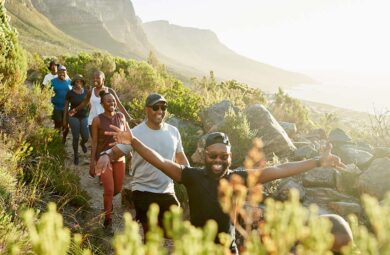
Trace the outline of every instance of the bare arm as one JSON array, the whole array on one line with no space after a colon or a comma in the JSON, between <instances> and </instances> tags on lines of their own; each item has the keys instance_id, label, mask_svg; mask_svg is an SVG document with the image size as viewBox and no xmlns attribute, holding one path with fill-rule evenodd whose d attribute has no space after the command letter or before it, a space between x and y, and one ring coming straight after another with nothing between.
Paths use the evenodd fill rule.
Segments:
<instances>
[{"instance_id":1,"label":"bare arm","mask_svg":"<svg viewBox=\"0 0 390 255\"><path fill-rule=\"evenodd\" d=\"M126 131L122 131L118 128L116 126L110 125L110 128L114 130L114 132L110 132L106 131L105 134L108 135L112 135L116 143L127 144L131 144L133 149L145 160L164 173L175 181L180 182L182 177L182 170L181 165L170 160L165 159L159 154L150 148L145 145L140 141L137 138L133 137L131 130Z\"/></svg>"},{"instance_id":2,"label":"bare arm","mask_svg":"<svg viewBox=\"0 0 390 255\"><path fill-rule=\"evenodd\" d=\"M189 162L184 152L177 152L175 156L175 162L179 164L179 165L190 166Z\"/></svg>"},{"instance_id":3,"label":"bare arm","mask_svg":"<svg viewBox=\"0 0 390 255\"><path fill-rule=\"evenodd\" d=\"M163 172L168 176L175 181L180 182L181 180L182 174L182 170L181 165L170 160L168 160L164 158L159 154L150 148L145 145L140 141L136 138L132 138L131 144L134 150L145 160L151 164L155 167Z\"/></svg>"},{"instance_id":4,"label":"bare arm","mask_svg":"<svg viewBox=\"0 0 390 255\"><path fill-rule=\"evenodd\" d=\"M261 173L258 180L261 183L265 183L276 179L288 177L296 175L310 170L319 166L324 167L332 167L341 170L346 167L341 161L339 157L331 153L332 145L329 143L323 154L319 158L315 159L311 159L297 162L293 162L284 164L274 167L265 168Z\"/></svg>"},{"instance_id":5,"label":"bare arm","mask_svg":"<svg viewBox=\"0 0 390 255\"><path fill-rule=\"evenodd\" d=\"M284 178L296 175L305 172L314 168L317 166L317 160L313 159L309 160L305 160L305 161L294 162L288 163L273 167L266 168L262 171L260 176L259 177L259 182L263 184L277 179Z\"/></svg>"},{"instance_id":6,"label":"bare arm","mask_svg":"<svg viewBox=\"0 0 390 255\"><path fill-rule=\"evenodd\" d=\"M71 116L72 116L77 112L82 109L88 106L92 93L92 89L89 89L86 96L82 102L77 106L70 111L69 114Z\"/></svg>"}]
</instances>

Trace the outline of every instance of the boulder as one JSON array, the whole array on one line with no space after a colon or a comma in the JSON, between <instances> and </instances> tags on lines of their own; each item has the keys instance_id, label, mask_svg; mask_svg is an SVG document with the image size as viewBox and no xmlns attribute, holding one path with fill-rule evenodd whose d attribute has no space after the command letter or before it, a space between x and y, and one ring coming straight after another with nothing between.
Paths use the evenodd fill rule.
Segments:
<instances>
[{"instance_id":1,"label":"boulder","mask_svg":"<svg viewBox=\"0 0 390 255\"><path fill-rule=\"evenodd\" d=\"M285 130L288 135L289 136L291 137L296 135L297 131L297 127L295 123L292 123L279 121L279 123L284 130Z\"/></svg>"},{"instance_id":2,"label":"boulder","mask_svg":"<svg viewBox=\"0 0 390 255\"><path fill-rule=\"evenodd\" d=\"M290 192L290 190L294 189L298 191L300 199L301 200L304 198L305 194L305 190L303 186L297 181L293 178L287 178L282 180L281 180L276 191L276 192L273 193L273 197L278 200L284 201L288 200Z\"/></svg>"},{"instance_id":3,"label":"boulder","mask_svg":"<svg viewBox=\"0 0 390 255\"><path fill-rule=\"evenodd\" d=\"M203 125L204 129L206 133L210 133L218 130L221 125L223 124L225 116L229 111L231 109L237 113L240 112L238 108L233 106L233 105L230 101L226 100L225 100L221 102L213 105L207 109L203 111L200 115Z\"/></svg>"},{"instance_id":4,"label":"boulder","mask_svg":"<svg viewBox=\"0 0 390 255\"><path fill-rule=\"evenodd\" d=\"M354 214L359 217L361 216L363 211L362 207L359 203L347 202L330 202L328 207L335 211L338 215L340 215L345 218L349 215L352 214Z\"/></svg>"},{"instance_id":5,"label":"boulder","mask_svg":"<svg viewBox=\"0 0 390 255\"><path fill-rule=\"evenodd\" d=\"M344 193L355 196L358 196L358 191L357 186L359 178L359 176L362 172L357 166L353 164L349 164L346 168L341 171L337 171L335 176L336 178L336 189L341 192Z\"/></svg>"},{"instance_id":6,"label":"boulder","mask_svg":"<svg viewBox=\"0 0 390 255\"><path fill-rule=\"evenodd\" d=\"M193 153L191 157L191 161L195 164L199 164L203 165L204 163L204 149L206 141L207 135L206 133L205 135L201 136L197 144L197 148L194 153Z\"/></svg>"},{"instance_id":7,"label":"boulder","mask_svg":"<svg viewBox=\"0 0 390 255\"><path fill-rule=\"evenodd\" d=\"M388 147L377 147L373 149L373 154L376 158L380 158L389 157L390 159L390 148Z\"/></svg>"},{"instance_id":8,"label":"boulder","mask_svg":"<svg viewBox=\"0 0 390 255\"><path fill-rule=\"evenodd\" d=\"M295 160L299 160L308 159L319 155L317 150L313 147L315 146L311 144L310 145L306 145L302 147L296 148L298 149L294 151L294 154L293 159Z\"/></svg>"},{"instance_id":9,"label":"boulder","mask_svg":"<svg viewBox=\"0 0 390 255\"><path fill-rule=\"evenodd\" d=\"M305 191L305 197L303 203L304 206L308 206L311 204L315 204L317 205L324 211L336 213L335 210L330 207L330 203L333 202L339 202L354 203L358 204L359 200L351 196L344 194L341 193L331 188L306 188Z\"/></svg>"},{"instance_id":10,"label":"boulder","mask_svg":"<svg viewBox=\"0 0 390 255\"><path fill-rule=\"evenodd\" d=\"M366 171L361 174L358 181L358 188L360 193L366 193L376 197L380 200L383 199L386 192L390 191L390 158L380 158L374 160Z\"/></svg>"},{"instance_id":11,"label":"boulder","mask_svg":"<svg viewBox=\"0 0 390 255\"><path fill-rule=\"evenodd\" d=\"M322 140L326 140L327 138L326 131L324 129L318 128L320 129L315 129L310 131L309 133L305 135L306 138L311 140L313 139Z\"/></svg>"},{"instance_id":12,"label":"boulder","mask_svg":"<svg viewBox=\"0 0 390 255\"><path fill-rule=\"evenodd\" d=\"M245 110L245 113L249 123L252 130L257 130L256 136L261 138L264 144L264 152L268 158L272 158L273 154L277 155L279 157L283 157L288 156L294 152L296 148L295 147L285 131L275 119L271 113L262 105L256 104L249 107Z\"/></svg>"},{"instance_id":13,"label":"boulder","mask_svg":"<svg viewBox=\"0 0 390 255\"><path fill-rule=\"evenodd\" d=\"M343 130L339 128L335 128L330 132L328 140L333 144L337 145L342 144L348 143L352 141L351 137L346 134Z\"/></svg>"},{"instance_id":14,"label":"boulder","mask_svg":"<svg viewBox=\"0 0 390 255\"><path fill-rule=\"evenodd\" d=\"M336 179L335 181L336 170L332 168L319 167L304 173L303 176L302 181L304 186L307 187L330 187L332 188L336 186Z\"/></svg>"},{"instance_id":15,"label":"boulder","mask_svg":"<svg viewBox=\"0 0 390 255\"><path fill-rule=\"evenodd\" d=\"M351 144L346 144L334 148L332 152L341 158L342 162L346 164L355 164L358 166L367 164L373 157L374 156L370 153L366 151L359 149L360 148L355 145Z\"/></svg>"}]
</instances>

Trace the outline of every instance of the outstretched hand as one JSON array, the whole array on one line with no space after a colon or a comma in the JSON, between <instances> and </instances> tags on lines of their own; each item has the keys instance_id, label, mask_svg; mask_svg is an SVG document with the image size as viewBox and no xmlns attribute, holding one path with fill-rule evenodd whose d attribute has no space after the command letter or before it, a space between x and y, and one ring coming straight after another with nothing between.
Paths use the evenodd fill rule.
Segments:
<instances>
[{"instance_id":1,"label":"outstretched hand","mask_svg":"<svg viewBox=\"0 0 390 255\"><path fill-rule=\"evenodd\" d=\"M322 167L332 167L337 169L338 170L342 170L346 168L346 165L342 163L340 158L337 156L331 153L332 147L333 147L331 143L328 143L320 158L320 162Z\"/></svg>"},{"instance_id":2,"label":"outstretched hand","mask_svg":"<svg viewBox=\"0 0 390 255\"><path fill-rule=\"evenodd\" d=\"M110 125L110 128L115 131L105 131L105 135L112 135L116 143L110 144L112 146L118 144L131 144L133 137L132 133L130 129L126 131L121 131L121 129L113 125Z\"/></svg>"}]
</instances>

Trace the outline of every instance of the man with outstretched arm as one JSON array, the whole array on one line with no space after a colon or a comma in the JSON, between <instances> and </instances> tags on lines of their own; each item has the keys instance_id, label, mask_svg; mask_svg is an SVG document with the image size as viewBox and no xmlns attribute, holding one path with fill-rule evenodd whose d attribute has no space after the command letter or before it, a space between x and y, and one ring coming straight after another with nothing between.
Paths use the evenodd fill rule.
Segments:
<instances>
[{"instance_id":1,"label":"man with outstretched arm","mask_svg":"<svg viewBox=\"0 0 390 255\"><path fill-rule=\"evenodd\" d=\"M218 186L220 178L228 178L233 174L237 174L246 179L247 175L247 171L241 170L234 171L229 169L231 162L231 148L229 140L226 134L218 132L212 133L206 138L205 149L205 168L198 168L183 166L170 160L165 159L160 155L146 146L138 139L132 135L131 130L124 132L112 127L116 131L106 133L113 136L115 141L120 144L131 144L133 149L147 161L163 172L174 180L183 184L186 186L189 198L190 214L191 222L194 226L203 227L207 220L214 219L218 225L218 233L224 232L230 234L233 241L231 247L232 253L237 254L238 252L235 242L235 231L228 215L223 212L218 200ZM331 146L328 146L325 152L318 158L303 161L287 163L282 165L265 168L261 173L258 180L259 183L265 183L277 179L291 176L308 171L316 167L322 166L325 167L330 166L338 168L344 167L339 157L331 154ZM333 247L334 251L339 251L340 248L348 243L352 238L350 230L342 228L342 231L337 231L333 233L335 237L335 242ZM344 222L340 223L336 219L336 224L345 226Z\"/></svg>"}]
</instances>

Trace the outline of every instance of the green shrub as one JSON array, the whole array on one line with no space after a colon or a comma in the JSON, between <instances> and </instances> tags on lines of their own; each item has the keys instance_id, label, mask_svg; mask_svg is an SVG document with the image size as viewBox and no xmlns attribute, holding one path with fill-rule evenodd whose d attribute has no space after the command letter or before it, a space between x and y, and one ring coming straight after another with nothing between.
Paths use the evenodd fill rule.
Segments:
<instances>
[{"instance_id":1,"label":"green shrub","mask_svg":"<svg viewBox=\"0 0 390 255\"><path fill-rule=\"evenodd\" d=\"M221 131L227 134L231 143L232 151L232 167L237 167L242 166L246 156L249 150L252 146L252 140L255 138L256 132L250 130L250 127L245 115L241 113L235 113L231 108L225 116L224 122L222 128L221 126Z\"/></svg>"},{"instance_id":2,"label":"green shrub","mask_svg":"<svg viewBox=\"0 0 390 255\"><path fill-rule=\"evenodd\" d=\"M18 84L22 83L25 79L26 75L26 57L24 51L19 44L18 39L18 35L16 30L10 26L9 19L6 13L3 0L0 3L0 81L6 84L11 85Z\"/></svg>"},{"instance_id":3,"label":"green shrub","mask_svg":"<svg viewBox=\"0 0 390 255\"><path fill-rule=\"evenodd\" d=\"M274 96L274 100L270 106L270 110L274 116L278 121L282 121L295 123L299 129L309 129L314 126L310 119L308 109L298 100L291 97L287 94L286 94L280 87L278 91Z\"/></svg>"}]
</instances>

